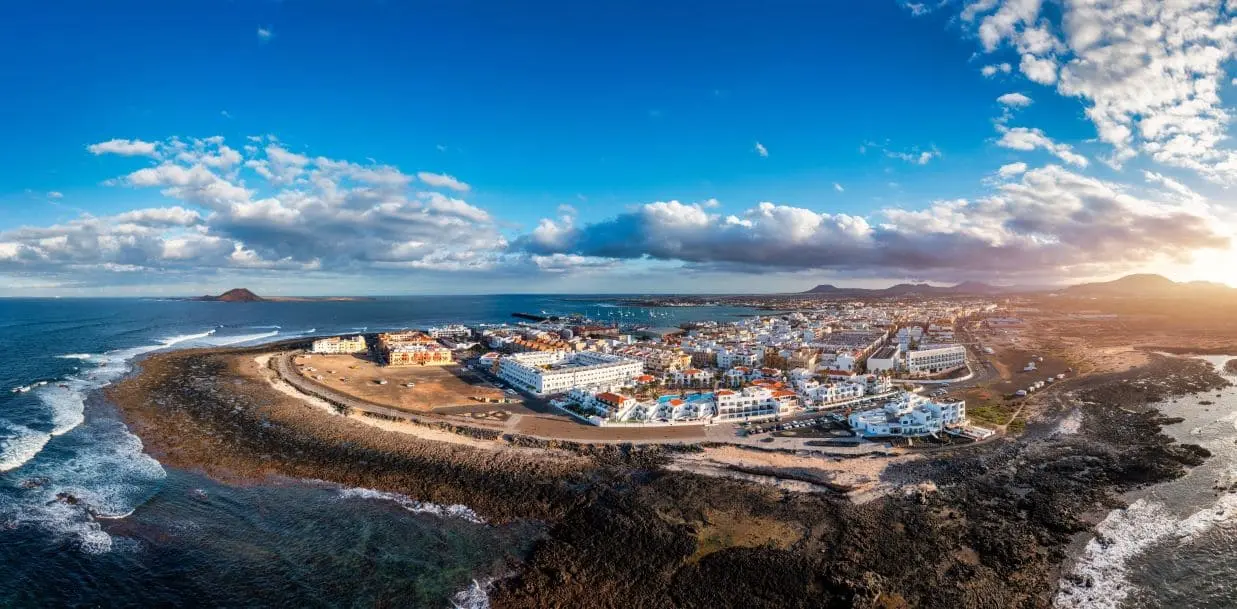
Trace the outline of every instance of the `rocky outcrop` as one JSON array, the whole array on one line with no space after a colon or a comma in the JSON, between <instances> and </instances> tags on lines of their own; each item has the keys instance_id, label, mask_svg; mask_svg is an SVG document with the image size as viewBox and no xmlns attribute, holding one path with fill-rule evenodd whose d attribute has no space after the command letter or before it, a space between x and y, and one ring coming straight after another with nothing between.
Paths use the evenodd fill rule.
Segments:
<instances>
[{"instance_id":1,"label":"rocky outcrop","mask_svg":"<svg viewBox=\"0 0 1237 609\"><path fill-rule=\"evenodd\" d=\"M403 493L419 500L466 504L491 521L535 519L545 523L546 533L512 578L501 581L491 595L494 607L1048 607L1054 591L1057 571L1072 535L1090 527L1083 515L1119 505L1119 492L1175 477L1208 456L1202 448L1175 444L1158 430L1165 421L1149 404L1180 393L1217 389L1227 383L1200 362L1156 357L1148 368L1079 381L1075 389L1085 414L1078 434L1053 434L1032 425L1022 438L955 449L897 467L892 477L935 481L939 492L912 491L856 505L830 495L789 492L761 484L663 469L674 448L566 446L510 436L505 448L494 450L437 443L374 429L303 406L240 373L238 366L248 358L210 351L157 355L142 363L142 372L118 385L111 394L148 448L170 465L203 469L217 477L259 478L271 474L325 480ZM764 543L739 543L718 520L790 531L790 538Z\"/></svg>"}]
</instances>

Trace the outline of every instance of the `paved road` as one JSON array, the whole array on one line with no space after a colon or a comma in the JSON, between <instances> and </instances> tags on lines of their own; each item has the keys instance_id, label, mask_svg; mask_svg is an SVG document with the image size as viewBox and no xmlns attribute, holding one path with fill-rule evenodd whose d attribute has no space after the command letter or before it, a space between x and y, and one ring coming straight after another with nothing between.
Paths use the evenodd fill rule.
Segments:
<instances>
[{"instance_id":1,"label":"paved road","mask_svg":"<svg viewBox=\"0 0 1237 609\"><path fill-rule=\"evenodd\" d=\"M302 393L321 398L335 404L341 404L356 411L372 413L426 424L445 423L456 424L451 421L434 417L419 416L408 411L379 405L344 394L319 385L311 384L292 368L289 361L292 353L285 352L274 354L273 359L278 375L286 382ZM501 430L504 425L479 422L470 426L482 429Z\"/></svg>"},{"instance_id":2,"label":"paved road","mask_svg":"<svg viewBox=\"0 0 1237 609\"><path fill-rule=\"evenodd\" d=\"M428 425L447 424L459 427L515 434L545 440L560 440L594 444L671 444L698 443L707 439L704 426L685 426L634 428L598 427L575 422L551 407L553 415L514 415L506 422L468 421L457 421L432 415L423 415L376 404L310 383L294 370L290 362L291 353L283 352L273 356L277 372L283 379L300 392L337 404L341 404L360 412L368 412ZM546 435L528 431L529 426L546 429L563 430L562 434Z\"/></svg>"}]
</instances>

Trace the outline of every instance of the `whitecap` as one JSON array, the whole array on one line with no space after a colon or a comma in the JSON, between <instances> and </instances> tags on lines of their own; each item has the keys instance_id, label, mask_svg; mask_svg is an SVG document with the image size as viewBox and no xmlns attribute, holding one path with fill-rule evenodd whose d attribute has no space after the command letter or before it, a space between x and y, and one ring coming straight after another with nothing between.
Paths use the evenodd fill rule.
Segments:
<instances>
[{"instance_id":1,"label":"whitecap","mask_svg":"<svg viewBox=\"0 0 1237 609\"><path fill-rule=\"evenodd\" d=\"M73 354L67 354L56 356L58 358L63 359L88 360L93 356L92 354L78 353Z\"/></svg>"},{"instance_id":2,"label":"whitecap","mask_svg":"<svg viewBox=\"0 0 1237 609\"><path fill-rule=\"evenodd\" d=\"M216 329L213 329L200 333L184 335L179 335L166 338L161 341L163 348L184 342L194 340L206 338L216 333Z\"/></svg>"},{"instance_id":3,"label":"whitecap","mask_svg":"<svg viewBox=\"0 0 1237 609\"><path fill-rule=\"evenodd\" d=\"M491 587L494 581L492 578L481 582L474 579L469 587L462 590L453 595L451 601L453 609L489 609L490 603L488 595L488 591Z\"/></svg>"},{"instance_id":4,"label":"whitecap","mask_svg":"<svg viewBox=\"0 0 1237 609\"><path fill-rule=\"evenodd\" d=\"M429 514L445 518L456 518L479 524L486 522L469 507L460 504L446 505L418 501L404 495L364 488L348 488L340 490L340 497L344 499L360 499L383 500L394 502L410 512L424 514Z\"/></svg>"},{"instance_id":5,"label":"whitecap","mask_svg":"<svg viewBox=\"0 0 1237 609\"><path fill-rule=\"evenodd\" d=\"M102 420L85 427L59 449L67 453L64 459L32 461L21 471L32 478L42 478L48 482L13 495L0 495L0 512L12 524L38 527L54 536L71 540L85 553L97 554L111 551L114 541L101 527L98 520L125 518L158 490L159 482L167 476L161 465L143 452L141 440L129 433L120 421Z\"/></svg>"},{"instance_id":6,"label":"whitecap","mask_svg":"<svg viewBox=\"0 0 1237 609\"><path fill-rule=\"evenodd\" d=\"M1225 494L1216 503L1180 520L1162 504L1144 499L1137 500L1126 509L1113 511L1097 527L1097 536L1087 544L1082 555L1075 564L1070 577L1063 580L1054 602L1054 606L1065 609L1115 609L1121 607L1133 589L1127 577L1128 564L1131 559L1143 553L1156 544L1164 542L1189 543L1218 524L1230 520L1237 512L1237 495Z\"/></svg>"},{"instance_id":7,"label":"whitecap","mask_svg":"<svg viewBox=\"0 0 1237 609\"><path fill-rule=\"evenodd\" d=\"M222 346L237 345L257 341L276 336L280 333L277 329L269 332L243 335L220 336L201 341L205 344L212 346Z\"/></svg>"},{"instance_id":8,"label":"whitecap","mask_svg":"<svg viewBox=\"0 0 1237 609\"><path fill-rule=\"evenodd\" d=\"M13 425L0 434L0 472L10 471L22 466L39 453L51 438L50 434L33 430L19 425Z\"/></svg>"},{"instance_id":9,"label":"whitecap","mask_svg":"<svg viewBox=\"0 0 1237 609\"><path fill-rule=\"evenodd\" d=\"M52 429L51 435L56 436L65 434L84 422L85 400L84 389L79 381L67 387L53 387L41 390L37 394L38 398L50 409Z\"/></svg>"}]
</instances>

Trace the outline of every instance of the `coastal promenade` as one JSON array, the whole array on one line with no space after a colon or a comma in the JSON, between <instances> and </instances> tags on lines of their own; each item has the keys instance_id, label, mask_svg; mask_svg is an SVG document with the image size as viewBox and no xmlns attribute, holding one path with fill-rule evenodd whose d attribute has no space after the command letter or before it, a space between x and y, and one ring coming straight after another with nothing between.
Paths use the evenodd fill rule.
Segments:
<instances>
[{"instance_id":1,"label":"coastal promenade","mask_svg":"<svg viewBox=\"0 0 1237 609\"><path fill-rule=\"evenodd\" d=\"M422 414L372 403L310 382L297 372L290 361L295 352L278 352L271 357L269 365L272 372L298 392L308 397L323 400L338 409L344 408L357 413L367 413L382 419L437 428L455 428L466 435L495 439L507 434L547 441L565 441L589 444L689 444L708 443L727 444L761 450L805 451L840 456L854 456L889 453L891 449L886 443L862 442L854 446L822 446L817 438L776 437L771 441L739 436L733 425L700 426L600 427L578 423L564 415L514 414L505 422L477 421L456 421L443 416Z\"/></svg>"},{"instance_id":2,"label":"coastal promenade","mask_svg":"<svg viewBox=\"0 0 1237 609\"><path fill-rule=\"evenodd\" d=\"M337 408L370 415L383 419L438 428L456 428L469 435L494 439L507 434L549 441L564 441L594 444L693 444L710 440L703 426L632 428L605 428L582 424L570 419L565 415L514 414L505 422L477 421L456 421L443 416L417 413L381 405L336 391L310 382L294 369L290 359L296 352L278 352L271 357L269 367L277 377L305 396L320 399Z\"/></svg>"}]
</instances>

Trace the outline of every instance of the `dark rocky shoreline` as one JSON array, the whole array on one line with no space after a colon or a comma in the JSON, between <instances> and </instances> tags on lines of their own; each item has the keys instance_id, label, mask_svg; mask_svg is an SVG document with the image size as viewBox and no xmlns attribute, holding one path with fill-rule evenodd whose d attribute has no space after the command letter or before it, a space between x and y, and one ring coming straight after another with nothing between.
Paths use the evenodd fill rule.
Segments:
<instances>
[{"instance_id":1,"label":"dark rocky shoreline","mask_svg":"<svg viewBox=\"0 0 1237 609\"><path fill-rule=\"evenodd\" d=\"M149 450L169 466L197 469L227 481L261 480L269 475L318 479L402 493L423 501L466 504L491 521L534 519L546 523L546 535L513 577L499 582L491 595L494 607L1044 607L1049 607L1068 542L1092 525L1086 515L1120 505L1120 492L1176 477L1208 456L1202 448L1178 445L1160 432L1164 419L1148 403L1174 396L1228 385L1203 362L1157 357L1144 369L1076 380L1070 388L1085 404L1079 433L1053 434L1053 423L1033 424L1023 438L944 451L889 472L901 480L933 480L939 492L916 491L856 505L829 495L788 492L754 483L666 470L659 466L673 456L664 448L576 447L572 450L491 450L438 443L375 429L309 409L242 374L238 366L255 352L217 350L160 354L141 362L141 371L108 392Z\"/></svg>"}]
</instances>

